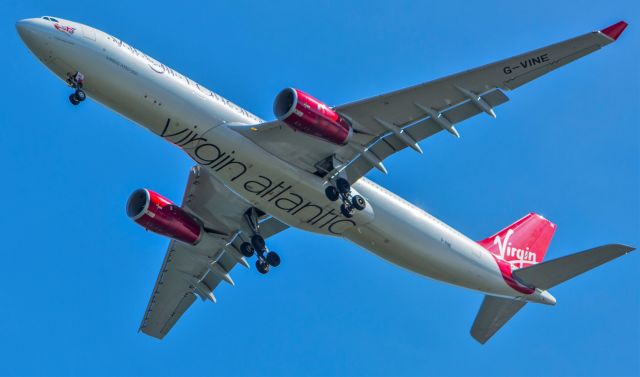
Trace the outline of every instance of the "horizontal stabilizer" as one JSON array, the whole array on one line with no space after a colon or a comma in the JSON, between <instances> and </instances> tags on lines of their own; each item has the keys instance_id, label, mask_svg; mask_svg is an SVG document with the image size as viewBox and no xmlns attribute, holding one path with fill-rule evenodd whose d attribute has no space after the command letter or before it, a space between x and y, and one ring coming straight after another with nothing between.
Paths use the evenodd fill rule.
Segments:
<instances>
[{"instance_id":1,"label":"horizontal stabilizer","mask_svg":"<svg viewBox=\"0 0 640 377\"><path fill-rule=\"evenodd\" d=\"M489 339L508 321L526 304L526 302L517 300L486 295L484 300L475 320L470 333L474 339L483 344Z\"/></svg>"},{"instance_id":2,"label":"horizontal stabilizer","mask_svg":"<svg viewBox=\"0 0 640 377\"><path fill-rule=\"evenodd\" d=\"M513 271L513 276L517 278L520 282L545 290L555 286L563 282L634 250L634 248L624 245L612 244L594 248L570 255L541 263Z\"/></svg>"}]
</instances>

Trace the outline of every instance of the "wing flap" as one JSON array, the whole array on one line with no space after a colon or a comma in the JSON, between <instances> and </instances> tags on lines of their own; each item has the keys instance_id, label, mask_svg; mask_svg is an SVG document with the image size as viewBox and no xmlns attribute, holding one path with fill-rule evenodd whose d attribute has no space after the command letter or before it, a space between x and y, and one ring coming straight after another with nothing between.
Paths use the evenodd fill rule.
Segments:
<instances>
[{"instance_id":1,"label":"wing flap","mask_svg":"<svg viewBox=\"0 0 640 377\"><path fill-rule=\"evenodd\" d=\"M173 264L175 257L175 241L171 241L170 245L164 260L150 299L144 314L139 330L151 336L161 339L167 333L162 330L166 328L170 329L173 324L167 325L170 321L175 322L189 306L186 306L185 295L190 294L189 283L175 272ZM189 305L194 301L190 300Z\"/></svg>"},{"instance_id":2,"label":"wing flap","mask_svg":"<svg viewBox=\"0 0 640 377\"><path fill-rule=\"evenodd\" d=\"M444 130L432 117L426 117L406 126L403 130L409 134L414 140L419 141L431 136ZM459 123L476 115L484 111L470 100L456 106L454 106L441 112L442 116L454 126ZM394 153L407 147L407 145L401 142L397 136L389 132L383 135L370 149L377 157L383 160ZM354 181L366 174L373 166L368 160L362 158L358 158L346 168L346 173L350 180ZM494 108L510 100L501 90L497 89L488 92L478 97L492 108Z\"/></svg>"},{"instance_id":3,"label":"wing flap","mask_svg":"<svg viewBox=\"0 0 640 377\"><path fill-rule=\"evenodd\" d=\"M482 110L472 102L468 100L441 112L442 116L446 118L454 126L482 112ZM423 120L407 126L408 131L418 139L416 140L422 140L434 134L443 130L443 129L431 116ZM496 107L510 100L501 90L493 90L480 96L478 96L492 108Z\"/></svg>"},{"instance_id":4,"label":"wing flap","mask_svg":"<svg viewBox=\"0 0 640 377\"><path fill-rule=\"evenodd\" d=\"M191 305L196 299L195 295L190 292L186 292L182 297L175 308L168 317L167 321L163 325L158 336L153 335L149 332L147 332L143 329L142 331L152 336L162 339L171 329L182 315Z\"/></svg>"}]
</instances>

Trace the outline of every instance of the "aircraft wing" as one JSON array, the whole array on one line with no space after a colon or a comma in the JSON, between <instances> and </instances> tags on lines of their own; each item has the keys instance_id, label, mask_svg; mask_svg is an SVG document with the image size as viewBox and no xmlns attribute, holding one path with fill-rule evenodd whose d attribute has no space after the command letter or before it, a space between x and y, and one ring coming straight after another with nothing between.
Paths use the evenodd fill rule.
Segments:
<instances>
[{"instance_id":1,"label":"aircraft wing","mask_svg":"<svg viewBox=\"0 0 640 377\"><path fill-rule=\"evenodd\" d=\"M161 339L167 334L182 315L199 296L203 300L216 301L213 292L221 281L234 285L229 273L238 262L248 268L248 263L241 255L238 248L244 234L251 234L248 223L244 219L244 214L251 206L204 170L196 166L191 171L181 207L202 220L206 229L212 229L227 236L220 236L218 245L204 249L172 240L169 245L139 330L148 335ZM261 235L266 238L286 229L288 226L271 217L262 216L260 224Z\"/></svg>"},{"instance_id":2,"label":"aircraft wing","mask_svg":"<svg viewBox=\"0 0 640 377\"><path fill-rule=\"evenodd\" d=\"M245 128L241 132L272 153L304 169L319 175L332 177L341 172L353 183L374 167L386 173L382 160L408 146L420 152L417 142L444 130L458 137L457 124L482 112L495 118L494 108L508 101L505 93L615 41L628 24L620 22L605 29L585 34L565 41L440 79L389 93L338 106L333 109L352 124L354 132L349 143L344 146L338 146L293 130L279 120Z\"/></svg>"}]
</instances>

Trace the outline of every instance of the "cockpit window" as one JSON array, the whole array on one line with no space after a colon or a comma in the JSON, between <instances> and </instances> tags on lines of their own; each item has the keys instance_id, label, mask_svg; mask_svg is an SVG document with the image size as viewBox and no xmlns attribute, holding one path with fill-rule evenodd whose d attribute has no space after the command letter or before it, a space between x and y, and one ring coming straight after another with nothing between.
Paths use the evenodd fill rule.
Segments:
<instances>
[{"instance_id":1,"label":"cockpit window","mask_svg":"<svg viewBox=\"0 0 640 377\"><path fill-rule=\"evenodd\" d=\"M46 20L51 21L49 17L42 17L42 19Z\"/></svg>"},{"instance_id":2,"label":"cockpit window","mask_svg":"<svg viewBox=\"0 0 640 377\"><path fill-rule=\"evenodd\" d=\"M50 20L54 22L59 22L57 19L50 17Z\"/></svg>"}]
</instances>

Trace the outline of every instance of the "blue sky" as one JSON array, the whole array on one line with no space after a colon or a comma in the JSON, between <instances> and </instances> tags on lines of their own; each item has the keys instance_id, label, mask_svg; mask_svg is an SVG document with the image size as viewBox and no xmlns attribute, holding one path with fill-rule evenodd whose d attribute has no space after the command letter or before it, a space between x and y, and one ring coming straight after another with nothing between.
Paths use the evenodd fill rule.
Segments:
<instances>
[{"instance_id":1,"label":"blue sky","mask_svg":"<svg viewBox=\"0 0 640 377\"><path fill-rule=\"evenodd\" d=\"M48 14L78 21L107 31L264 118L272 120L271 101L282 87L297 86L333 106L447 75L627 20L631 24L618 42L509 94L511 101L497 109L497 121L482 116L459 125L460 140L443 133L423 142L424 156L406 150L384 162L391 174L370 173L370 178L397 193L475 239L482 239L531 211L542 213L559 226L546 258L553 258L612 241L640 246L640 143L638 107L640 103L640 6L637 1L433 2L183 2L0 2L3 80L0 151L3 168L0 267L0 374L11 375L481 375L640 375L640 297L637 286L640 257L634 253L553 289L558 306L528 305L484 347L476 343L468 333L483 295L429 280L395 267L345 241L290 230L269 241L283 258L283 265L267 277L238 267L233 273L236 287L222 286L216 293L218 304L197 302L162 342L136 332L169 241L145 231L125 217L124 205L129 194L138 187L149 187L179 202L192 161L183 152L91 100L76 108L67 103L68 88L44 68L23 46L14 28L15 20Z\"/></svg>"}]
</instances>

